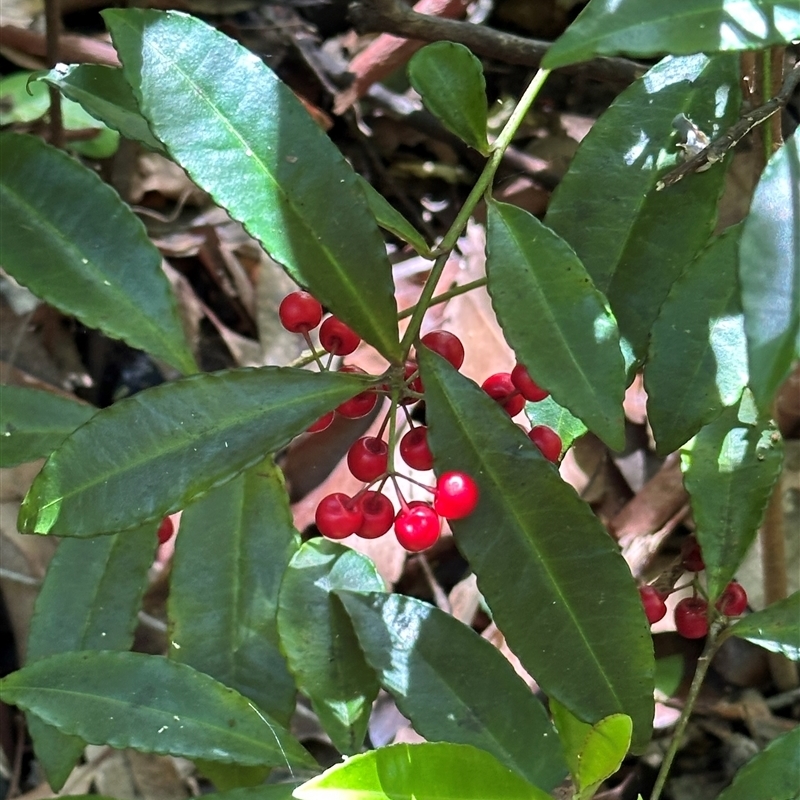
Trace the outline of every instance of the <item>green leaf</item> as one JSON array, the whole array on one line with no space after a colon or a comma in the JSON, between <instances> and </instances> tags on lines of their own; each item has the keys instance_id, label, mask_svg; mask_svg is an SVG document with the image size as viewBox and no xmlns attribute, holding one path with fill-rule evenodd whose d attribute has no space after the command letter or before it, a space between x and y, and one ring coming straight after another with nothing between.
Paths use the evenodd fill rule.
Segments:
<instances>
[{"instance_id":1,"label":"green leaf","mask_svg":"<svg viewBox=\"0 0 800 800\"><path fill-rule=\"evenodd\" d=\"M711 242L689 266L673 286L653 326L649 357L644 374L648 400L648 417L654 433L659 453L666 454L676 450L727 407L737 405L748 380L747 354L736 269L740 226L735 226Z\"/></svg>"},{"instance_id":2,"label":"green leaf","mask_svg":"<svg viewBox=\"0 0 800 800\"><path fill-rule=\"evenodd\" d=\"M0 388L0 467L10 467L50 455L70 433L93 416L96 411L94 407L45 391L3 384Z\"/></svg>"},{"instance_id":3,"label":"green leaf","mask_svg":"<svg viewBox=\"0 0 800 800\"><path fill-rule=\"evenodd\" d=\"M37 79L59 89L64 96L80 104L87 112L127 138L140 143L149 149L167 155L163 145L152 135L146 121L139 112L135 97L120 68L89 64L60 65Z\"/></svg>"},{"instance_id":4,"label":"green leaf","mask_svg":"<svg viewBox=\"0 0 800 800\"><path fill-rule=\"evenodd\" d=\"M278 622L281 643L299 689L308 697L324 728L337 748L346 755L358 752L362 746L372 705L378 691L377 679L360 648L351 620L334 591L338 589L362 591L384 591L384 584L371 561L364 556L338 543L319 538L305 543L293 558L284 576L279 599Z\"/></svg>"},{"instance_id":5,"label":"green leaf","mask_svg":"<svg viewBox=\"0 0 800 800\"><path fill-rule=\"evenodd\" d=\"M267 717L242 695L202 673L159 656L128 652L83 651L49 656L0 680L0 699L34 714L63 732L79 736L90 744L107 744L113 747L247 765L284 766L314 766L311 757L279 724Z\"/></svg>"},{"instance_id":6,"label":"green leaf","mask_svg":"<svg viewBox=\"0 0 800 800\"><path fill-rule=\"evenodd\" d=\"M739 269L750 370L750 386L761 409L768 413L778 389L789 373L794 359L800 357L800 263L800 130L796 132L771 159L761 177L745 220L740 244Z\"/></svg>"},{"instance_id":7,"label":"green leaf","mask_svg":"<svg viewBox=\"0 0 800 800\"><path fill-rule=\"evenodd\" d=\"M267 367L256 369L247 368L193 376L146 390L99 411L90 421L74 432L48 460L22 503L18 525L21 531L84 537L128 529L178 510L201 495L261 461L267 453L275 452L326 412L365 388L363 380L341 373L317 374L294 368Z\"/></svg>"},{"instance_id":8,"label":"green leaf","mask_svg":"<svg viewBox=\"0 0 800 800\"><path fill-rule=\"evenodd\" d=\"M335 766L296 789L293 796L299 800L413 800L511 800L551 800L549 795L529 784L486 752L467 745L443 743L426 743L417 745L397 744L355 756Z\"/></svg>"},{"instance_id":9,"label":"green leaf","mask_svg":"<svg viewBox=\"0 0 800 800\"><path fill-rule=\"evenodd\" d=\"M293 796L293 791L298 787L299 783L295 781L288 783L284 783L233 789L228 791L223 791L208 795L209 800L291 800Z\"/></svg>"},{"instance_id":10,"label":"green leaf","mask_svg":"<svg viewBox=\"0 0 800 800\"><path fill-rule=\"evenodd\" d=\"M526 403L525 413L532 426L543 425L549 427L558 434L562 442L562 453L568 449L574 441L584 435L587 431L587 426L567 409L559 405L552 397L548 396L544 400L533 403Z\"/></svg>"},{"instance_id":11,"label":"green leaf","mask_svg":"<svg viewBox=\"0 0 800 800\"><path fill-rule=\"evenodd\" d=\"M254 787L262 785L271 771L271 767L255 766L242 766L238 764L226 764L198 759L194 762L198 771L212 782L219 792L225 792L242 787ZM291 791L298 784L294 784L286 797L291 797Z\"/></svg>"},{"instance_id":12,"label":"green leaf","mask_svg":"<svg viewBox=\"0 0 800 800\"><path fill-rule=\"evenodd\" d=\"M780 653L794 661L800 661L800 603L800 592L795 592L787 598L775 603L763 610L745 617L730 628L732 634L748 640L770 651Z\"/></svg>"},{"instance_id":13,"label":"green leaf","mask_svg":"<svg viewBox=\"0 0 800 800\"><path fill-rule=\"evenodd\" d=\"M800 783L800 727L796 727L775 739L761 752L755 756L738 771L731 785L719 795L718 800L797 800Z\"/></svg>"},{"instance_id":14,"label":"green leaf","mask_svg":"<svg viewBox=\"0 0 800 800\"><path fill-rule=\"evenodd\" d=\"M565 777L566 767L561 757L558 739L543 707L500 652L470 628L449 615L422 601L398 595L339 592L339 596L355 626L359 641L383 688L393 695L400 711L427 740L469 744L491 753L501 762L541 789L549 791Z\"/></svg>"},{"instance_id":15,"label":"green leaf","mask_svg":"<svg viewBox=\"0 0 800 800\"><path fill-rule=\"evenodd\" d=\"M418 353L425 390L430 443L439 471L457 469L474 477L481 495L476 511L467 518L451 523L457 544L477 576L478 585L513 652L548 695L557 699L579 718L591 724L616 712L630 715L634 724L634 747L643 747L649 741L653 712L653 660L652 643L637 590L624 559L596 516L501 408L478 387L425 347ZM559 657L554 660L552 646L557 640ZM615 625L606 623L611 614Z\"/></svg>"},{"instance_id":16,"label":"green leaf","mask_svg":"<svg viewBox=\"0 0 800 800\"><path fill-rule=\"evenodd\" d=\"M189 175L252 234L289 274L390 360L398 361L400 352L391 269L380 233L349 165L290 90L251 52L200 20L180 13L132 9L102 12L138 103L154 134Z\"/></svg>"},{"instance_id":17,"label":"green leaf","mask_svg":"<svg viewBox=\"0 0 800 800\"><path fill-rule=\"evenodd\" d=\"M667 697L673 697L677 691L683 679L684 667L684 660L682 654L678 653L663 657L656 660L655 677L655 689Z\"/></svg>"},{"instance_id":18,"label":"green leaf","mask_svg":"<svg viewBox=\"0 0 800 800\"><path fill-rule=\"evenodd\" d=\"M507 340L536 382L549 391L557 402L565 406L614 450L623 450L625 440L622 402L627 382L616 322L603 296L594 286L579 259L568 245L527 211L511 205L489 201L486 250L487 286L494 310Z\"/></svg>"},{"instance_id":19,"label":"green leaf","mask_svg":"<svg viewBox=\"0 0 800 800\"><path fill-rule=\"evenodd\" d=\"M161 266L161 256L148 238L143 225L104 181L67 155L33 137L10 133L0 134L0 213L5 228L0 246L0 259L5 270L30 290L65 313L75 316L88 326L159 357L187 374L197 369L182 330L175 300Z\"/></svg>"},{"instance_id":20,"label":"green leaf","mask_svg":"<svg viewBox=\"0 0 800 800\"><path fill-rule=\"evenodd\" d=\"M485 81L481 63L466 46L452 42L440 41L426 46L413 55L408 65L408 76L411 84L421 97L428 110L441 121L445 127L469 145L484 155L489 154L489 145L487 137L487 118L488 114Z\"/></svg>"},{"instance_id":21,"label":"green leaf","mask_svg":"<svg viewBox=\"0 0 800 800\"><path fill-rule=\"evenodd\" d=\"M198 669L242 693L283 725L288 725L295 708L295 686L280 649L277 627L278 594L283 573L299 546L299 536L293 525L284 480L270 458L222 486L213 489L184 510L173 563L168 609L171 626L170 658Z\"/></svg>"},{"instance_id":22,"label":"green leaf","mask_svg":"<svg viewBox=\"0 0 800 800\"><path fill-rule=\"evenodd\" d=\"M759 50L778 44L787 44L800 37L800 12L795 0L748 0L734 4L727 0L672 0L668 4L654 3L650 0L593 0L548 51L542 62L542 68L553 69L597 57L623 54L633 56L652 56L667 53L682 55L704 52Z\"/></svg>"},{"instance_id":23,"label":"green leaf","mask_svg":"<svg viewBox=\"0 0 800 800\"><path fill-rule=\"evenodd\" d=\"M659 180L679 162L679 150L672 123L677 114L684 113L711 137L727 128L738 116L739 98L737 59L731 56L714 57L697 56L665 59L622 93L592 127L572 162L569 170L554 194L544 221L573 247L599 290L607 296L632 357L641 361L647 352L650 329L673 282L706 243L714 227L717 201L723 185L726 170L719 166L692 176L662 191L655 191Z\"/></svg>"}]
</instances>

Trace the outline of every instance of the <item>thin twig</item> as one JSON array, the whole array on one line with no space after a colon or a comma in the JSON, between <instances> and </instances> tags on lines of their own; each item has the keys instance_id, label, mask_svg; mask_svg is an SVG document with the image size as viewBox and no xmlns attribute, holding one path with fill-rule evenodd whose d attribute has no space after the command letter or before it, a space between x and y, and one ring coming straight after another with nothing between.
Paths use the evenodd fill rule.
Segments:
<instances>
[{"instance_id":1,"label":"thin twig","mask_svg":"<svg viewBox=\"0 0 800 800\"><path fill-rule=\"evenodd\" d=\"M55 67L59 62L59 38L61 30L61 17L60 0L45 0L46 36L46 57L49 68ZM61 148L64 142L64 133L61 106L61 95L57 88L50 86L48 88L50 103L50 141L53 146Z\"/></svg>"}]
</instances>

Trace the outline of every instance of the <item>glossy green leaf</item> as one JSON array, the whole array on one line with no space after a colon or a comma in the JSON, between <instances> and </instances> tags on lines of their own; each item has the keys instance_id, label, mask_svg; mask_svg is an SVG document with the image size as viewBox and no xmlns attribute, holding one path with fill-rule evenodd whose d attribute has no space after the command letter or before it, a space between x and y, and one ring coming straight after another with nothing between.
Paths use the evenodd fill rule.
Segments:
<instances>
[{"instance_id":1,"label":"glossy green leaf","mask_svg":"<svg viewBox=\"0 0 800 800\"><path fill-rule=\"evenodd\" d=\"M294 278L389 359L399 359L399 343L391 269L380 233L348 163L285 84L254 54L200 20L180 13L132 9L103 12L137 102L153 133L190 176L251 233Z\"/></svg>"},{"instance_id":2,"label":"glossy green leaf","mask_svg":"<svg viewBox=\"0 0 800 800\"><path fill-rule=\"evenodd\" d=\"M633 56L653 56L668 53L679 55L725 51L760 50L800 38L800 10L795 0L744 0L738 3L727 0L672 0L668 3L655 3L650 0L593 0L549 50L542 62L542 68L551 69L597 57L623 54Z\"/></svg>"},{"instance_id":3,"label":"glossy green leaf","mask_svg":"<svg viewBox=\"0 0 800 800\"><path fill-rule=\"evenodd\" d=\"M528 402L525 407L525 413L532 426L543 425L557 432L562 442L562 453L566 451L573 443L577 439L584 435L587 431L587 426L567 409L559 405L552 397L549 396L543 400L534 403Z\"/></svg>"},{"instance_id":4,"label":"glossy green leaf","mask_svg":"<svg viewBox=\"0 0 800 800\"><path fill-rule=\"evenodd\" d=\"M120 68L90 64L59 65L38 79L58 88L65 97L80 104L87 112L127 138L140 143L151 150L166 154L164 147L152 134L146 121L139 112L135 97Z\"/></svg>"},{"instance_id":5,"label":"glossy green leaf","mask_svg":"<svg viewBox=\"0 0 800 800\"><path fill-rule=\"evenodd\" d=\"M219 792L228 792L237 788L261 786L267 778L272 768L260 766L246 766L209 761L201 759L195 759L194 763L197 769L203 776L211 781ZM289 790L289 796L291 796L291 790Z\"/></svg>"},{"instance_id":6,"label":"glossy green leaf","mask_svg":"<svg viewBox=\"0 0 800 800\"><path fill-rule=\"evenodd\" d=\"M375 567L368 558L336 542L318 538L304 544L292 560L285 574L279 598L278 622L281 644L299 689L308 697L324 728L337 748L346 755L358 752L362 747L372 704L379 690L375 674L362 653L352 622L334 591L338 589L383 592L385 587Z\"/></svg>"},{"instance_id":7,"label":"glossy green leaf","mask_svg":"<svg viewBox=\"0 0 800 800\"><path fill-rule=\"evenodd\" d=\"M106 183L71 157L33 137L10 133L0 134L0 214L3 220L3 236L0 245L0 259L5 270L39 297L90 326L160 358L186 373L197 369L183 333L175 300L161 266L161 257L141 223Z\"/></svg>"},{"instance_id":8,"label":"glossy green leaf","mask_svg":"<svg viewBox=\"0 0 800 800\"><path fill-rule=\"evenodd\" d=\"M426 46L413 55L408 65L408 75L411 84L421 97L428 110L441 121L445 127L469 145L485 155L490 151L487 136L487 121L488 113L485 81L481 63L466 46L454 42L440 41Z\"/></svg>"},{"instance_id":9,"label":"glossy green leaf","mask_svg":"<svg viewBox=\"0 0 800 800\"><path fill-rule=\"evenodd\" d=\"M750 386L760 407L768 414L778 389L789 373L794 360L800 356L800 203L800 131L795 131L780 150L772 157L760 179L745 221L741 239L739 271L750 367Z\"/></svg>"},{"instance_id":10,"label":"glossy green leaf","mask_svg":"<svg viewBox=\"0 0 800 800\"><path fill-rule=\"evenodd\" d=\"M196 498L262 460L267 453L276 452L326 412L364 388L363 380L343 373L316 374L301 369L266 367L257 369L247 368L193 376L146 390L99 411L90 421L74 432L46 462L23 502L18 523L21 531L84 537L128 529L185 507Z\"/></svg>"},{"instance_id":11,"label":"glossy green leaf","mask_svg":"<svg viewBox=\"0 0 800 800\"><path fill-rule=\"evenodd\" d=\"M213 489L184 510L173 562L168 609L171 626L170 658L198 669L242 693L284 726L288 724L295 707L295 686L280 649L277 627L278 595L283 574L299 545L299 536L293 525L283 476L270 458L222 486Z\"/></svg>"},{"instance_id":12,"label":"glossy green leaf","mask_svg":"<svg viewBox=\"0 0 800 800\"><path fill-rule=\"evenodd\" d=\"M763 610L747 616L736 623L731 629L732 634L748 640L770 651L780 653L795 661L800 661L800 592L795 592L787 598L775 603Z\"/></svg>"},{"instance_id":13,"label":"glossy green leaf","mask_svg":"<svg viewBox=\"0 0 800 800\"><path fill-rule=\"evenodd\" d=\"M672 655L663 657L656 660L655 679L655 690L667 697L673 697L677 691L683 679L684 667L684 660L682 654L678 653Z\"/></svg>"},{"instance_id":14,"label":"glossy green leaf","mask_svg":"<svg viewBox=\"0 0 800 800\"><path fill-rule=\"evenodd\" d=\"M613 449L622 450L625 440L622 403L626 384L625 370L616 322L602 294L598 292L577 256L565 242L528 212L512 205L489 201L486 248L487 287L494 309L507 341L538 384L547 389L558 403L565 406Z\"/></svg>"},{"instance_id":15,"label":"glossy green leaf","mask_svg":"<svg viewBox=\"0 0 800 800\"><path fill-rule=\"evenodd\" d=\"M718 800L797 800L800 795L800 727L796 727L775 739L741 768L734 778L732 784L719 795Z\"/></svg>"},{"instance_id":16,"label":"glossy green leaf","mask_svg":"<svg viewBox=\"0 0 800 800\"><path fill-rule=\"evenodd\" d=\"M748 379L747 353L737 277L738 243L741 229L738 225L716 239L690 264L673 286L653 326L649 356L644 375L647 394L648 418L653 430L659 454L667 454L677 449L727 407L737 405Z\"/></svg>"},{"instance_id":17,"label":"glossy green leaf","mask_svg":"<svg viewBox=\"0 0 800 800\"><path fill-rule=\"evenodd\" d=\"M0 389L0 467L10 467L50 455L70 433L93 416L96 410L93 406L87 405L50 392L11 385L2 385Z\"/></svg>"},{"instance_id":18,"label":"glossy green leaf","mask_svg":"<svg viewBox=\"0 0 800 800\"><path fill-rule=\"evenodd\" d=\"M153 561L157 541L155 525L151 523L124 534L83 540L63 539L51 561L36 602L27 643L27 664L60 653L84 650L128 650L132 644L142 598L148 582L148 571ZM81 738L62 733L29 713L27 722L37 757L54 789L60 790L83 752L85 744Z\"/></svg>"},{"instance_id":19,"label":"glossy green leaf","mask_svg":"<svg viewBox=\"0 0 800 800\"><path fill-rule=\"evenodd\" d=\"M501 762L541 789L548 791L562 781L566 773L558 739L543 707L516 673L506 658L491 644L455 618L420 600L395 594L359 594L341 591L340 597L355 626L359 641L382 686L394 696L398 708L427 740L469 744L491 753Z\"/></svg>"},{"instance_id":20,"label":"glossy green leaf","mask_svg":"<svg viewBox=\"0 0 800 800\"><path fill-rule=\"evenodd\" d=\"M758 421L748 416L746 398L740 407L727 409L718 419L703 428L682 452L682 466L685 486L690 496L697 537L702 549L709 597L713 601L720 595L737 570L755 537L783 461L783 441L773 424Z\"/></svg>"},{"instance_id":21,"label":"glossy green leaf","mask_svg":"<svg viewBox=\"0 0 800 800\"><path fill-rule=\"evenodd\" d=\"M418 745L398 744L355 756L335 766L296 789L294 795L297 800L405 800L517 800L551 800L549 795L525 781L486 752L467 745L443 743L427 743Z\"/></svg>"},{"instance_id":22,"label":"glossy green leaf","mask_svg":"<svg viewBox=\"0 0 800 800\"><path fill-rule=\"evenodd\" d=\"M295 781L290 783L283 783L233 789L228 791L220 792L208 795L209 800L290 800L293 796L293 792L300 784Z\"/></svg>"},{"instance_id":23,"label":"glossy green leaf","mask_svg":"<svg viewBox=\"0 0 800 800\"><path fill-rule=\"evenodd\" d=\"M79 736L89 743L231 763L273 766L314 766L311 757L279 724L269 719L242 695L194 669L158 656L130 652L83 651L49 656L0 680L0 699L34 714L63 732Z\"/></svg>"},{"instance_id":24,"label":"glossy green leaf","mask_svg":"<svg viewBox=\"0 0 800 800\"><path fill-rule=\"evenodd\" d=\"M632 359L642 360L647 352L650 329L673 282L706 243L714 227L717 201L725 179L723 165L688 177L663 191L655 191L659 180L679 162L678 140L671 123L677 114L684 113L708 135L718 134L737 118L739 106L737 58L731 56L666 58L616 98L611 107L598 119L583 142L551 201L545 222L573 247L599 290L607 296Z\"/></svg>"},{"instance_id":25,"label":"glossy green leaf","mask_svg":"<svg viewBox=\"0 0 800 800\"><path fill-rule=\"evenodd\" d=\"M637 590L624 559L596 516L501 408L481 390L434 353L424 348L418 353L425 390L430 443L439 471L458 469L474 477L481 493L477 509L468 517L452 523L457 544L477 576L478 585L510 647L549 697L554 697L579 718L591 724L616 712L630 715L634 724L634 747L643 747L649 741L653 712L653 660L652 643ZM558 659L553 658L553 643L558 642Z\"/></svg>"}]
</instances>

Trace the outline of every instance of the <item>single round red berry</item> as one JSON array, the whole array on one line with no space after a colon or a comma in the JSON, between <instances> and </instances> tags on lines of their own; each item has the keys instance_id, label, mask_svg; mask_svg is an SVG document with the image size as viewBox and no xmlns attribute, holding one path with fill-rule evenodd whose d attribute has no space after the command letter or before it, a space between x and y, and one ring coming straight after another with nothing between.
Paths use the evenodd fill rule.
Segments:
<instances>
[{"instance_id":1,"label":"single round red berry","mask_svg":"<svg viewBox=\"0 0 800 800\"><path fill-rule=\"evenodd\" d=\"M539 402L549 396L549 392L541 388L534 382L525 366L518 362L511 373L511 379L514 386L526 400L533 402Z\"/></svg>"},{"instance_id":2,"label":"single round red berry","mask_svg":"<svg viewBox=\"0 0 800 800\"><path fill-rule=\"evenodd\" d=\"M419 426L407 431L401 439L399 446L400 456L407 465L417 470L430 470L433 465L433 456L429 448L427 438L428 429L424 426Z\"/></svg>"},{"instance_id":3,"label":"single round red berry","mask_svg":"<svg viewBox=\"0 0 800 800\"><path fill-rule=\"evenodd\" d=\"M434 509L439 515L451 520L465 517L472 513L478 502L479 494L477 485L471 477L461 472L452 471L445 473L438 479L434 497Z\"/></svg>"},{"instance_id":4,"label":"single round red berry","mask_svg":"<svg viewBox=\"0 0 800 800\"><path fill-rule=\"evenodd\" d=\"M432 546L439 538L441 526L440 518L434 510L426 504L410 505L399 512L395 520L394 529L398 542L407 550L413 552L419 552Z\"/></svg>"},{"instance_id":5,"label":"single round red berry","mask_svg":"<svg viewBox=\"0 0 800 800\"><path fill-rule=\"evenodd\" d=\"M745 589L738 582L731 582L727 586L715 604L718 611L725 616L739 616L746 610L748 601Z\"/></svg>"},{"instance_id":6,"label":"single round red berry","mask_svg":"<svg viewBox=\"0 0 800 800\"><path fill-rule=\"evenodd\" d=\"M525 399L518 391L512 382L510 373L501 372L492 375L483 382L482 388L485 392L502 406L512 418L522 410L525 404Z\"/></svg>"},{"instance_id":7,"label":"single round red berry","mask_svg":"<svg viewBox=\"0 0 800 800\"><path fill-rule=\"evenodd\" d=\"M319 334L320 343L325 350L334 355L341 356L348 355L355 351L362 339L351 328L334 316L329 316L322 324Z\"/></svg>"},{"instance_id":8,"label":"single round red berry","mask_svg":"<svg viewBox=\"0 0 800 800\"><path fill-rule=\"evenodd\" d=\"M363 515L358 503L354 503L350 497L343 493L335 493L326 496L320 502L315 513L315 523L321 534L332 539L342 539L356 532L360 527L363 521Z\"/></svg>"},{"instance_id":9,"label":"single round red berry","mask_svg":"<svg viewBox=\"0 0 800 800\"><path fill-rule=\"evenodd\" d=\"M322 306L312 295L304 291L295 291L284 297L279 306L279 317L282 324L288 331L295 333L306 333L319 325L323 314Z\"/></svg>"},{"instance_id":10,"label":"single round red berry","mask_svg":"<svg viewBox=\"0 0 800 800\"><path fill-rule=\"evenodd\" d=\"M667 609L664 595L651 586L645 585L639 587L639 592L643 607L648 621L651 625L659 621L666 615Z\"/></svg>"},{"instance_id":11,"label":"single round red berry","mask_svg":"<svg viewBox=\"0 0 800 800\"><path fill-rule=\"evenodd\" d=\"M171 517L167 516L161 522L157 532L158 543L162 545L170 540L174 533L174 524Z\"/></svg>"},{"instance_id":12,"label":"single round red berry","mask_svg":"<svg viewBox=\"0 0 800 800\"><path fill-rule=\"evenodd\" d=\"M707 605L706 601L699 597L688 597L679 601L675 608L675 623L677 632L686 638L691 639L703 638L708 632Z\"/></svg>"},{"instance_id":13,"label":"single round red berry","mask_svg":"<svg viewBox=\"0 0 800 800\"><path fill-rule=\"evenodd\" d=\"M356 533L360 538L371 539L380 537L390 529L395 518L394 508L389 498L379 492L367 491L360 496L359 505L363 515L363 521Z\"/></svg>"},{"instance_id":14,"label":"single round red berry","mask_svg":"<svg viewBox=\"0 0 800 800\"><path fill-rule=\"evenodd\" d=\"M539 425L532 428L528 436L540 451L545 458L553 463L557 463L560 457L563 445L560 437L557 433L547 426Z\"/></svg>"},{"instance_id":15,"label":"single round red berry","mask_svg":"<svg viewBox=\"0 0 800 800\"><path fill-rule=\"evenodd\" d=\"M435 330L427 334L421 338L421 343L447 360L455 369L459 369L463 363L465 353L463 345L460 339L452 333L442 330Z\"/></svg>"},{"instance_id":16,"label":"single round red berry","mask_svg":"<svg viewBox=\"0 0 800 800\"><path fill-rule=\"evenodd\" d=\"M701 549L699 544L694 536L689 536L683 541L681 549L682 565L687 571L694 572L700 572L704 570L705 566Z\"/></svg>"},{"instance_id":17,"label":"single round red berry","mask_svg":"<svg viewBox=\"0 0 800 800\"><path fill-rule=\"evenodd\" d=\"M330 411L321 417L315 422L307 428L307 432L313 433L322 431L326 429L332 424L334 417L334 412Z\"/></svg>"},{"instance_id":18,"label":"single round red berry","mask_svg":"<svg viewBox=\"0 0 800 800\"><path fill-rule=\"evenodd\" d=\"M356 419L367 415L374 407L378 400L378 396L375 390L371 388L354 396L337 407L336 411L342 416L352 419ZM355 374L366 374L364 370L354 365L344 365L338 370L341 372Z\"/></svg>"},{"instance_id":19,"label":"single round red berry","mask_svg":"<svg viewBox=\"0 0 800 800\"><path fill-rule=\"evenodd\" d=\"M375 437L363 437L355 441L347 453L347 463L351 472L358 480L369 483L386 473L388 462L388 445L382 439Z\"/></svg>"}]
</instances>

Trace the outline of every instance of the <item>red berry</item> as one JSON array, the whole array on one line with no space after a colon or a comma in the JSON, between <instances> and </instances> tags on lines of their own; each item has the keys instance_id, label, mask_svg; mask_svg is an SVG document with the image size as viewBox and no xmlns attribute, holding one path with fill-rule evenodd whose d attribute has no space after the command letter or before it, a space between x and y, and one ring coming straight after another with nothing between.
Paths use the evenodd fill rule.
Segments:
<instances>
[{"instance_id":1,"label":"red berry","mask_svg":"<svg viewBox=\"0 0 800 800\"><path fill-rule=\"evenodd\" d=\"M357 479L366 483L370 483L386 472L388 463L388 445L382 439L375 437L363 437L355 441L347 453L347 463L351 472Z\"/></svg>"},{"instance_id":2,"label":"red berry","mask_svg":"<svg viewBox=\"0 0 800 800\"><path fill-rule=\"evenodd\" d=\"M425 504L410 505L399 512L395 520L394 529L398 542L407 550L414 552L419 552L432 546L439 539L441 522L438 515L431 507Z\"/></svg>"},{"instance_id":3,"label":"red berry","mask_svg":"<svg viewBox=\"0 0 800 800\"><path fill-rule=\"evenodd\" d=\"M725 616L739 616L747 609L747 595L745 590L738 582L731 582L727 586L715 604L718 611Z\"/></svg>"},{"instance_id":4,"label":"red berry","mask_svg":"<svg viewBox=\"0 0 800 800\"><path fill-rule=\"evenodd\" d=\"M365 416L373 409L377 402L378 396L373 388L360 393L341 404L336 410L340 415L347 418L356 419ZM364 370L358 367L351 365L344 365L338 371L342 372L356 374L366 374Z\"/></svg>"},{"instance_id":5,"label":"red berry","mask_svg":"<svg viewBox=\"0 0 800 800\"><path fill-rule=\"evenodd\" d=\"M355 351L361 341L360 337L344 323L334 316L329 316L322 324L319 334L320 343L327 352L340 356L348 355Z\"/></svg>"},{"instance_id":6,"label":"red berry","mask_svg":"<svg viewBox=\"0 0 800 800\"><path fill-rule=\"evenodd\" d=\"M363 515L363 521L356 533L360 538L371 539L380 537L390 529L395 516L394 508L389 498L379 492L367 491L362 494L359 500L359 505Z\"/></svg>"},{"instance_id":7,"label":"red berry","mask_svg":"<svg viewBox=\"0 0 800 800\"><path fill-rule=\"evenodd\" d=\"M539 402L549 396L549 392L538 386L533 380L524 365L517 363L511 373L511 379L514 386L526 400L533 402Z\"/></svg>"},{"instance_id":8,"label":"red berry","mask_svg":"<svg viewBox=\"0 0 800 800\"><path fill-rule=\"evenodd\" d=\"M433 456L429 448L427 438L428 429L424 426L419 426L406 432L401 439L399 446L400 455L406 464L416 470L430 470L433 465Z\"/></svg>"},{"instance_id":9,"label":"red berry","mask_svg":"<svg viewBox=\"0 0 800 800\"><path fill-rule=\"evenodd\" d=\"M319 325L322 318L322 306L312 295L304 291L295 291L284 297L279 307L279 317L282 324L288 331L295 333L306 333Z\"/></svg>"},{"instance_id":10,"label":"red berry","mask_svg":"<svg viewBox=\"0 0 800 800\"><path fill-rule=\"evenodd\" d=\"M421 343L447 360L455 369L459 369L463 363L465 353L463 345L460 339L452 333L442 330L437 330L429 333L421 338Z\"/></svg>"},{"instance_id":11,"label":"red berry","mask_svg":"<svg viewBox=\"0 0 800 800\"><path fill-rule=\"evenodd\" d=\"M363 521L363 514L358 503L353 503L352 499L343 493L335 493L322 498L315 512L315 523L321 534L332 539L342 539L356 532L360 527Z\"/></svg>"},{"instance_id":12,"label":"red berry","mask_svg":"<svg viewBox=\"0 0 800 800\"><path fill-rule=\"evenodd\" d=\"M688 597L679 601L675 608L675 622L677 633L689 639L696 639L704 637L708 632L707 605L706 601L699 597Z\"/></svg>"},{"instance_id":13,"label":"red berry","mask_svg":"<svg viewBox=\"0 0 800 800\"><path fill-rule=\"evenodd\" d=\"M472 513L477 504L479 496L478 488L473 479L464 473L452 471L443 474L437 481L433 505L436 513L448 519L459 519L467 516Z\"/></svg>"},{"instance_id":14,"label":"red berry","mask_svg":"<svg viewBox=\"0 0 800 800\"><path fill-rule=\"evenodd\" d=\"M315 422L307 428L307 432L313 433L322 431L326 429L332 424L334 417L334 412L332 411L322 416Z\"/></svg>"},{"instance_id":15,"label":"red berry","mask_svg":"<svg viewBox=\"0 0 800 800\"><path fill-rule=\"evenodd\" d=\"M161 522L157 532L157 536L159 544L163 545L174 535L174 524L172 521L171 517L167 516Z\"/></svg>"},{"instance_id":16,"label":"red berry","mask_svg":"<svg viewBox=\"0 0 800 800\"><path fill-rule=\"evenodd\" d=\"M518 391L512 382L510 373L496 373L485 380L482 385L482 389L501 405L511 417L519 413L523 408L525 404L525 399Z\"/></svg>"},{"instance_id":17,"label":"red berry","mask_svg":"<svg viewBox=\"0 0 800 800\"><path fill-rule=\"evenodd\" d=\"M666 615L667 609L665 602L665 596L652 587L653 586L639 586L639 592L643 607L648 621L651 625L659 621Z\"/></svg>"},{"instance_id":18,"label":"red berry","mask_svg":"<svg viewBox=\"0 0 800 800\"><path fill-rule=\"evenodd\" d=\"M528 436L546 459L554 463L558 462L563 446L560 436L554 431L547 426L539 425L532 428Z\"/></svg>"},{"instance_id":19,"label":"red berry","mask_svg":"<svg viewBox=\"0 0 800 800\"><path fill-rule=\"evenodd\" d=\"M682 564L687 571L694 572L700 572L704 570L705 566L702 555L702 552L699 544L693 535L684 540L681 549Z\"/></svg>"}]
</instances>

